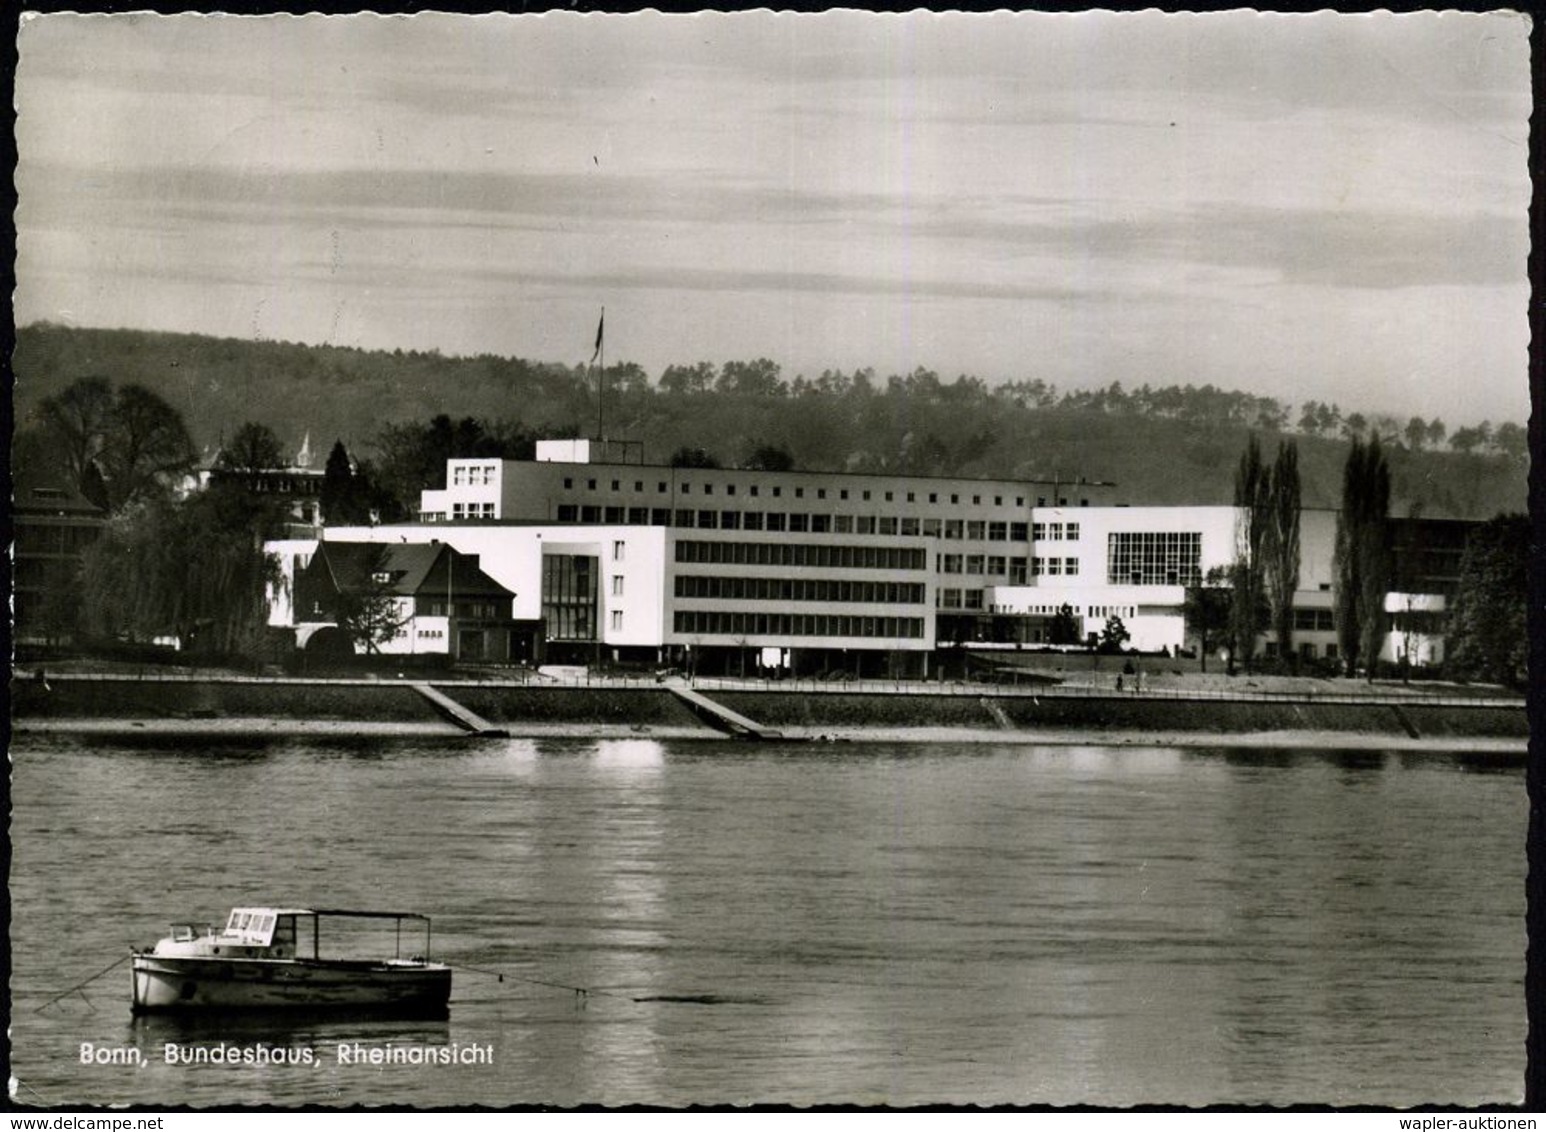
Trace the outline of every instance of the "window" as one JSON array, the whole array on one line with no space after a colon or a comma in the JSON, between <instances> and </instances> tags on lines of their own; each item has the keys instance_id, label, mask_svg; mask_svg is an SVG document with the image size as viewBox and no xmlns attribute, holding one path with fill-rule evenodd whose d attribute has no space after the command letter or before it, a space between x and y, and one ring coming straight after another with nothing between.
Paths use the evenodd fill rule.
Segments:
<instances>
[{"instance_id":1,"label":"window","mask_svg":"<svg viewBox=\"0 0 1546 1132\"><path fill-rule=\"evenodd\" d=\"M840 500L846 500L850 497L847 489L840 489Z\"/></svg>"},{"instance_id":2,"label":"window","mask_svg":"<svg viewBox=\"0 0 1546 1132\"><path fill-rule=\"evenodd\" d=\"M699 528L713 529L717 527L717 523L718 513L712 510L699 510L697 514L697 523Z\"/></svg>"},{"instance_id":3,"label":"window","mask_svg":"<svg viewBox=\"0 0 1546 1132\"><path fill-rule=\"evenodd\" d=\"M1070 523L1066 525L1065 532L1066 539L1070 541L1077 541L1080 536L1080 525L1077 523Z\"/></svg>"},{"instance_id":4,"label":"window","mask_svg":"<svg viewBox=\"0 0 1546 1132\"><path fill-rule=\"evenodd\" d=\"M890 491L886 491L884 495L885 502L892 502L894 499L894 493Z\"/></svg>"},{"instance_id":5,"label":"window","mask_svg":"<svg viewBox=\"0 0 1546 1132\"><path fill-rule=\"evenodd\" d=\"M578 514L578 508L572 504L560 504L557 509L557 518L559 522L573 522L577 520Z\"/></svg>"},{"instance_id":6,"label":"window","mask_svg":"<svg viewBox=\"0 0 1546 1132\"><path fill-rule=\"evenodd\" d=\"M1024 522L1016 522L1010 524L1009 535L1011 541L1020 542L1026 541L1028 536L1028 525Z\"/></svg>"},{"instance_id":7,"label":"window","mask_svg":"<svg viewBox=\"0 0 1546 1132\"><path fill-rule=\"evenodd\" d=\"M759 531L763 529L763 516L761 512L746 512L743 516L743 529L753 531Z\"/></svg>"},{"instance_id":8,"label":"window","mask_svg":"<svg viewBox=\"0 0 1546 1132\"><path fill-rule=\"evenodd\" d=\"M1046 539L1046 525L1043 523L1034 523L1032 526L1032 537L1034 541L1042 541Z\"/></svg>"},{"instance_id":9,"label":"window","mask_svg":"<svg viewBox=\"0 0 1546 1132\"><path fill-rule=\"evenodd\" d=\"M784 531L786 528L786 518L785 513L771 512L766 514L766 529L769 531Z\"/></svg>"},{"instance_id":10,"label":"window","mask_svg":"<svg viewBox=\"0 0 1546 1132\"><path fill-rule=\"evenodd\" d=\"M588 479L587 484L588 490L596 490L597 485L597 481L594 479Z\"/></svg>"},{"instance_id":11,"label":"window","mask_svg":"<svg viewBox=\"0 0 1546 1132\"><path fill-rule=\"evenodd\" d=\"M937 493L930 492L928 496L928 503L935 504L938 500Z\"/></svg>"},{"instance_id":12,"label":"window","mask_svg":"<svg viewBox=\"0 0 1546 1132\"><path fill-rule=\"evenodd\" d=\"M911 503L915 502L915 492L906 492L906 498L907 502Z\"/></svg>"},{"instance_id":13,"label":"window","mask_svg":"<svg viewBox=\"0 0 1546 1132\"><path fill-rule=\"evenodd\" d=\"M1023 558L1016 558L1009 561L1009 580L1011 585L1022 585L1026 584L1028 561Z\"/></svg>"},{"instance_id":14,"label":"window","mask_svg":"<svg viewBox=\"0 0 1546 1132\"><path fill-rule=\"evenodd\" d=\"M1008 536L1008 527L1006 522L995 521L987 524L987 536L990 541L1006 541Z\"/></svg>"},{"instance_id":15,"label":"window","mask_svg":"<svg viewBox=\"0 0 1546 1132\"><path fill-rule=\"evenodd\" d=\"M453 519L463 519L466 515L466 505L461 502L453 503L452 515Z\"/></svg>"},{"instance_id":16,"label":"window","mask_svg":"<svg viewBox=\"0 0 1546 1132\"><path fill-rule=\"evenodd\" d=\"M619 631L623 629L623 611L614 609L611 613L611 629L614 631Z\"/></svg>"},{"instance_id":17,"label":"window","mask_svg":"<svg viewBox=\"0 0 1546 1132\"><path fill-rule=\"evenodd\" d=\"M669 525L670 517L670 509L658 508L650 510L650 524L656 526L665 526Z\"/></svg>"},{"instance_id":18,"label":"window","mask_svg":"<svg viewBox=\"0 0 1546 1132\"><path fill-rule=\"evenodd\" d=\"M810 527L811 533L829 533L831 529L831 516L823 513L815 513L810 516L811 523Z\"/></svg>"},{"instance_id":19,"label":"window","mask_svg":"<svg viewBox=\"0 0 1546 1132\"><path fill-rule=\"evenodd\" d=\"M968 555L965 559L965 572L969 574L978 575L984 574L985 560L984 555Z\"/></svg>"},{"instance_id":20,"label":"window","mask_svg":"<svg viewBox=\"0 0 1546 1132\"><path fill-rule=\"evenodd\" d=\"M565 477L563 481L563 487L566 489L573 489L573 481L572 477Z\"/></svg>"},{"instance_id":21,"label":"window","mask_svg":"<svg viewBox=\"0 0 1546 1132\"><path fill-rule=\"evenodd\" d=\"M621 489L620 481L614 479L611 483L611 490L615 492Z\"/></svg>"},{"instance_id":22,"label":"window","mask_svg":"<svg viewBox=\"0 0 1546 1132\"><path fill-rule=\"evenodd\" d=\"M834 533L848 534L853 533L854 527L854 517L846 514L834 515L832 529Z\"/></svg>"},{"instance_id":23,"label":"window","mask_svg":"<svg viewBox=\"0 0 1546 1132\"><path fill-rule=\"evenodd\" d=\"M1045 560L1038 556L1032 556L1030 560L1032 576L1042 576L1045 572Z\"/></svg>"},{"instance_id":24,"label":"window","mask_svg":"<svg viewBox=\"0 0 1546 1132\"><path fill-rule=\"evenodd\" d=\"M981 497L978 495L972 495L972 505L980 505L981 501Z\"/></svg>"},{"instance_id":25,"label":"window","mask_svg":"<svg viewBox=\"0 0 1546 1132\"><path fill-rule=\"evenodd\" d=\"M916 536L919 534L920 522L918 518L912 517L906 517L901 520L901 534L904 536Z\"/></svg>"},{"instance_id":26,"label":"window","mask_svg":"<svg viewBox=\"0 0 1546 1132\"><path fill-rule=\"evenodd\" d=\"M731 530L740 529L741 521L741 513L737 511L727 510L721 512L720 518L721 522L721 528Z\"/></svg>"},{"instance_id":27,"label":"window","mask_svg":"<svg viewBox=\"0 0 1546 1132\"><path fill-rule=\"evenodd\" d=\"M963 592L963 608L979 610L984 607L983 597L983 591L979 589L971 589Z\"/></svg>"},{"instance_id":28,"label":"window","mask_svg":"<svg viewBox=\"0 0 1546 1132\"><path fill-rule=\"evenodd\" d=\"M1107 579L1109 584L1172 585L1198 585L1201 579L1200 560L1201 532L1112 532L1108 534Z\"/></svg>"},{"instance_id":29,"label":"window","mask_svg":"<svg viewBox=\"0 0 1546 1132\"><path fill-rule=\"evenodd\" d=\"M994 576L1004 576L1007 571L1007 561L1005 557L1001 556L989 556L986 561L986 566L985 573Z\"/></svg>"},{"instance_id":30,"label":"window","mask_svg":"<svg viewBox=\"0 0 1546 1132\"><path fill-rule=\"evenodd\" d=\"M635 481L633 485L633 491L636 493L642 493L644 490L644 485L642 481Z\"/></svg>"},{"instance_id":31,"label":"window","mask_svg":"<svg viewBox=\"0 0 1546 1132\"><path fill-rule=\"evenodd\" d=\"M1079 574L1079 558L1070 557L1064 560L1065 566L1065 574L1071 576L1075 576Z\"/></svg>"},{"instance_id":32,"label":"window","mask_svg":"<svg viewBox=\"0 0 1546 1132\"><path fill-rule=\"evenodd\" d=\"M624 575L616 574L611 577L611 592L612 596L622 596L624 592Z\"/></svg>"},{"instance_id":33,"label":"window","mask_svg":"<svg viewBox=\"0 0 1546 1132\"><path fill-rule=\"evenodd\" d=\"M945 520L944 527L944 538L949 539L961 540L963 532L963 521L956 519Z\"/></svg>"},{"instance_id":34,"label":"window","mask_svg":"<svg viewBox=\"0 0 1546 1132\"><path fill-rule=\"evenodd\" d=\"M823 500L826 498L826 489L822 488L817 490L817 498Z\"/></svg>"},{"instance_id":35,"label":"window","mask_svg":"<svg viewBox=\"0 0 1546 1132\"><path fill-rule=\"evenodd\" d=\"M773 490L773 496L776 498L781 497L781 486L774 486L772 490Z\"/></svg>"},{"instance_id":36,"label":"window","mask_svg":"<svg viewBox=\"0 0 1546 1132\"><path fill-rule=\"evenodd\" d=\"M588 523L595 523L600 521L600 517L601 511L599 506L595 505L583 505L581 508L581 521Z\"/></svg>"},{"instance_id":37,"label":"window","mask_svg":"<svg viewBox=\"0 0 1546 1132\"><path fill-rule=\"evenodd\" d=\"M952 494L950 497L950 501L952 505L959 504L959 494Z\"/></svg>"},{"instance_id":38,"label":"window","mask_svg":"<svg viewBox=\"0 0 1546 1132\"><path fill-rule=\"evenodd\" d=\"M604 511L604 521L609 524L619 524L623 522L625 511L621 506L607 506Z\"/></svg>"},{"instance_id":39,"label":"window","mask_svg":"<svg viewBox=\"0 0 1546 1132\"><path fill-rule=\"evenodd\" d=\"M736 485L732 484L728 484L726 487L726 494L732 496L736 495Z\"/></svg>"},{"instance_id":40,"label":"window","mask_svg":"<svg viewBox=\"0 0 1546 1132\"><path fill-rule=\"evenodd\" d=\"M797 487L795 490L795 496L798 500L804 498L804 487Z\"/></svg>"},{"instance_id":41,"label":"window","mask_svg":"<svg viewBox=\"0 0 1546 1132\"><path fill-rule=\"evenodd\" d=\"M938 537L941 532L941 520L937 518L925 518L922 524L922 533L926 536Z\"/></svg>"},{"instance_id":42,"label":"window","mask_svg":"<svg viewBox=\"0 0 1546 1132\"><path fill-rule=\"evenodd\" d=\"M947 555L942 556L942 572L949 574L958 574L962 573L962 556L958 555Z\"/></svg>"},{"instance_id":43,"label":"window","mask_svg":"<svg viewBox=\"0 0 1546 1132\"><path fill-rule=\"evenodd\" d=\"M898 532L898 518L895 516L883 516L879 518L878 533L882 535L895 536Z\"/></svg>"},{"instance_id":44,"label":"window","mask_svg":"<svg viewBox=\"0 0 1546 1132\"><path fill-rule=\"evenodd\" d=\"M857 519L857 533L864 535L871 535L875 533L876 520L874 516L859 516Z\"/></svg>"},{"instance_id":45,"label":"window","mask_svg":"<svg viewBox=\"0 0 1546 1132\"><path fill-rule=\"evenodd\" d=\"M691 490L691 483L684 483L680 485L681 494L690 494Z\"/></svg>"},{"instance_id":46,"label":"window","mask_svg":"<svg viewBox=\"0 0 1546 1132\"><path fill-rule=\"evenodd\" d=\"M689 528L694 526L693 517L693 512L688 509L678 509L675 513L675 526Z\"/></svg>"},{"instance_id":47,"label":"window","mask_svg":"<svg viewBox=\"0 0 1546 1132\"><path fill-rule=\"evenodd\" d=\"M749 494L753 497L759 497L759 485L754 484L749 487Z\"/></svg>"},{"instance_id":48,"label":"window","mask_svg":"<svg viewBox=\"0 0 1546 1132\"><path fill-rule=\"evenodd\" d=\"M713 484L705 484L703 487L703 495L713 495Z\"/></svg>"},{"instance_id":49,"label":"window","mask_svg":"<svg viewBox=\"0 0 1546 1132\"><path fill-rule=\"evenodd\" d=\"M967 538L974 541L981 541L985 539L986 535L986 525L984 521L978 520L968 521L966 526Z\"/></svg>"},{"instance_id":50,"label":"window","mask_svg":"<svg viewBox=\"0 0 1546 1132\"><path fill-rule=\"evenodd\" d=\"M994 506L1002 506L1002 496L994 496Z\"/></svg>"},{"instance_id":51,"label":"window","mask_svg":"<svg viewBox=\"0 0 1546 1132\"><path fill-rule=\"evenodd\" d=\"M789 516L789 530L792 532L806 532L808 529L808 520L809 516L805 513L791 513Z\"/></svg>"},{"instance_id":52,"label":"window","mask_svg":"<svg viewBox=\"0 0 1546 1132\"><path fill-rule=\"evenodd\" d=\"M942 589L938 592L940 608L957 609L961 608L962 597L960 589Z\"/></svg>"},{"instance_id":53,"label":"window","mask_svg":"<svg viewBox=\"0 0 1546 1132\"><path fill-rule=\"evenodd\" d=\"M1063 537L1063 524L1059 523L1053 523L1048 526L1048 539L1051 541L1062 541Z\"/></svg>"}]
</instances>

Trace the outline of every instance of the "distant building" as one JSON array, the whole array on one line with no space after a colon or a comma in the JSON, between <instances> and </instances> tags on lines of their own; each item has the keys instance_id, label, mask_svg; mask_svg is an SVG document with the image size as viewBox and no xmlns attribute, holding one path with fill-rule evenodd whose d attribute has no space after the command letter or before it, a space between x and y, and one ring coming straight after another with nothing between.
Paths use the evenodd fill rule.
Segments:
<instances>
[{"instance_id":1,"label":"distant building","mask_svg":"<svg viewBox=\"0 0 1546 1132\"><path fill-rule=\"evenodd\" d=\"M582 442L540 442L537 460L451 459L444 488L423 491L419 523L328 531L329 538L376 542L440 540L478 558L490 577L514 592L515 618L538 628L532 651L548 660L609 660L691 665L699 670L750 671L771 662L800 674L837 670L864 676L926 676L978 649L1048 647L1052 617L1068 605L1085 640L1098 636L1110 616L1120 616L1136 650L1177 652L1195 644L1184 617L1185 590L1235 558L1235 507L1127 507L1115 485L1072 480L1032 481L675 467L571 458L618 453ZM1305 660L1338 659L1333 610L1335 511L1302 511L1300 585L1295 600L1295 652ZM1428 533L1396 524L1398 576L1419 595L1442 589L1454 567L1452 547L1433 563L1418 557ZM1433 642L1411 653L1414 664L1437 658ZM1399 658L1394 631L1383 655ZM1271 654L1277 645L1268 632L1260 644ZM1432 601L1413 599L1415 610L1432 610Z\"/></svg>"},{"instance_id":2,"label":"distant building","mask_svg":"<svg viewBox=\"0 0 1546 1132\"><path fill-rule=\"evenodd\" d=\"M298 645L324 652L375 652L397 656L450 654L459 660L507 662L533 658L537 626L517 624L512 614L513 593L479 569L477 555L462 554L443 542L328 541L317 542L309 553L294 554L286 565L293 578L293 604L283 622L296 628ZM368 606L368 619L383 630L383 638L370 644L352 638L343 624L352 611L356 617Z\"/></svg>"},{"instance_id":3,"label":"distant building","mask_svg":"<svg viewBox=\"0 0 1546 1132\"><path fill-rule=\"evenodd\" d=\"M68 485L17 471L12 508L13 625L17 644L57 644L73 640L79 596L77 583L84 553L100 537L107 514Z\"/></svg>"}]
</instances>

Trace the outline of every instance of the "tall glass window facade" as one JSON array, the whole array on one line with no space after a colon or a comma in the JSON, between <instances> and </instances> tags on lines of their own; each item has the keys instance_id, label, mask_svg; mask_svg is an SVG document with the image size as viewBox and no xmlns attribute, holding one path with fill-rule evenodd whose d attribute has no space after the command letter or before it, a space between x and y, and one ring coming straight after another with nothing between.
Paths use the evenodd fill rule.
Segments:
<instances>
[{"instance_id":1,"label":"tall glass window facade","mask_svg":"<svg viewBox=\"0 0 1546 1132\"><path fill-rule=\"evenodd\" d=\"M1200 532L1113 532L1108 535L1108 584L1177 585L1200 585L1201 537Z\"/></svg>"},{"instance_id":2,"label":"tall glass window facade","mask_svg":"<svg viewBox=\"0 0 1546 1132\"><path fill-rule=\"evenodd\" d=\"M548 640L592 641L597 639L597 601L599 570L597 556L552 554L543 556L542 614Z\"/></svg>"}]
</instances>

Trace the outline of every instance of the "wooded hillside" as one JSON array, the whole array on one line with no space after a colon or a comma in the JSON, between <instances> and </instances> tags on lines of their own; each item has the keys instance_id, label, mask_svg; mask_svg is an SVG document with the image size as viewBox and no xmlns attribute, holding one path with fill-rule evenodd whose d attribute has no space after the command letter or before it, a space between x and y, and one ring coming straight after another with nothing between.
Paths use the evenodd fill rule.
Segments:
<instances>
[{"instance_id":1,"label":"wooded hillside","mask_svg":"<svg viewBox=\"0 0 1546 1132\"><path fill-rule=\"evenodd\" d=\"M702 448L727 467L745 462L760 448L783 448L799 469L1103 480L1120 484L1119 499L1132 504L1228 504L1238 456L1252 430L1270 454L1280 434L1297 437L1305 507L1334 507L1349 434L1371 428L1385 436L1393 480L1392 514L1476 518L1525 509L1523 430L1518 424L1448 429L1440 422L1340 414L1335 406L1291 403L1204 386L1060 392L1035 380L993 387L967 375L947 383L928 371L879 379L871 370L784 379L774 362L750 361L669 366L657 383L631 362L608 366L605 432L610 437L643 440L648 462L663 463L680 448ZM211 449L247 420L268 424L293 451L308 432L318 464L336 438L366 458L376 458L375 441L388 424L425 421L437 414L514 423L541 435L596 435L596 396L584 367L488 356L469 358L135 331L82 329L39 324L19 329L14 359L16 426L24 429L41 401L86 376L137 384L156 392L181 413L196 444Z\"/></svg>"}]
</instances>

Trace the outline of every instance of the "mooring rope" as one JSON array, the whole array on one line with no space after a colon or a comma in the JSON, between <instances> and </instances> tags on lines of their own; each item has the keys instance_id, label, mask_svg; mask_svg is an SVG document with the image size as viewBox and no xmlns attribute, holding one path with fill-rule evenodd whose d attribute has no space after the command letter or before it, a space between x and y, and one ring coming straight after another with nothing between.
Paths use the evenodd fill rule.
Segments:
<instances>
[{"instance_id":1,"label":"mooring rope","mask_svg":"<svg viewBox=\"0 0 1546 1132\"><path fill-rule=\"evenodd\" d=\"M644 1000L633 996L611 991L591 988L539 979L487 969L455 964L448 964L452 969L496 977L502 983L506 978L530 984L575 992L579 1004L592 995L619 999L624 1001L639 1002Z\"/></svg>"},{"instance_id":2,"label":"mooring rope","mask_svg":"<svg viewBox=\"0 0 1546 1132\"><path fill-rule=\"evenodd\" d=\"M133 958L133 952L117 960L112 964L85 980L73 986L50 999L35 1009L34 1013L40 1012L57 1002L79 991L83 1000L94 1011L96 1010L84 993L83 988L120 966Z\"/></svg>"}]
</instances>

